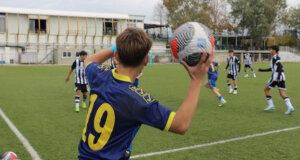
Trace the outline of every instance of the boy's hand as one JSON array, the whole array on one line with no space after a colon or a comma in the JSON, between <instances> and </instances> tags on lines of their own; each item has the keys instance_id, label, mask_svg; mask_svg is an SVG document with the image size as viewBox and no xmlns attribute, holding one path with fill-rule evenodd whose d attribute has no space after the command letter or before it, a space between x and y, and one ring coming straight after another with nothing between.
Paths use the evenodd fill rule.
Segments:
<instances>
[{"instance_id":1,"label":"boy's hand","mask_svg":"<svg viewBox=\"0 0 300 160\"><path fill-rule=\"evenodd\" d=\"M181 61L181 62L187 71L192 81L197 81L201 83L206 75L210 65L214 57L214 52L211 53L213 54L210 54L208 59L205 62L205 60L207 56L207 52L203 52L202 56L200 60L196 66L190 67L185 61Z\"/></svg>"},{"instance_id":2,"label":"boy's hand","mask_svg":"<svg viewBox=\"0 0 300 160\"><path fill-rule=\"evenodd\" d=\"M66 83L69 82L69 78L68 76L65 80Z\"/></svg>"}]
</instances>

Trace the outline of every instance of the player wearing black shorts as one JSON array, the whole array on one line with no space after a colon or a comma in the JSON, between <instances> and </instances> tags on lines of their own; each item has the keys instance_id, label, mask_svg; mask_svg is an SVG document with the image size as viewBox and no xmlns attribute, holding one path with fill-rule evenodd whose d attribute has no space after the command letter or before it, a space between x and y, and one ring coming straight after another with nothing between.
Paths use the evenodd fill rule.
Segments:
<instances>
[{"instance_id":1,"label":"player wearing black shorts","mask_svg":"<svg viewBox=\"0 0 300 160\"><path fill-rule=\"evenodd\" d=\"M252 64L254 61L252 56L249 52L247 48L246 50L246 53L244 53L244 58L245 64L244 68L245 76L243 77L249 77L247 70L247 68L250 68L252 72L254 78L256 77L255 72L252 66Z\"/></svg>"},{"instance_id":2,"label":"player wearing black shorts","mask_svg":"<svg viewBox=\"0 0 300 160\"><path fill-rule=\"evenodd\" d=\"M229 57L227 59L227 65L225 69L225 72L229 67L229 71L227 75L227 84L229 89L229 93L237 94L237 80L236 82L237 77L240 72L240 68L241 68L239 59L235 56L234 57L234 52L231 48L231 50L229 50ZM231 86L230 79L234 80L233 81L234 87L234 91Z\"/></svg>"},{"instance_id":3,"label":"player wearing black shorts","mask_svg":"<svg viewBox=\"0 0 300 160\"><path fill-rule=\"evenodd\" d=\"M78 54L80 55L79 59L76 59L73 63L66 79L65 78L65 82L68 82L71 74L75 69L75 88L74 90L76 91L75 102L75 111L78 112L81 110L79 109L80 103L80 92L82 92L83 93L82 108L86 108L86 106L87 92L89 91L88 82L86 78L84 66L84 61L87 57L87 52L83 51L82 51Z\"/></svg>"},{"instance_id":4,"label":"player wearing black shorts","mask_svg":"<svg viewBox=\"0 0 300 160\"><path fill-rule=\"evenodd\" d=\"M275 87L278 86L279 92L281 96L284 100L288 109L285 113L286 114L290 114L295 111L295 110L291 103L289 98L288 97L285 92L286 88L285 83L285 77L284 70L282 64L278 55L279 47L277 46L272 46L270 50L270 54L272 55L271 64L270 62L271 68L265 69L260 69L257 71L264 72L272 71L272 75L266 86L264 90L268 103L268 107L264 109L266 111L273 110L275 109L270 92L270 88L271 89Z\"/></svg>"}]
</instances>

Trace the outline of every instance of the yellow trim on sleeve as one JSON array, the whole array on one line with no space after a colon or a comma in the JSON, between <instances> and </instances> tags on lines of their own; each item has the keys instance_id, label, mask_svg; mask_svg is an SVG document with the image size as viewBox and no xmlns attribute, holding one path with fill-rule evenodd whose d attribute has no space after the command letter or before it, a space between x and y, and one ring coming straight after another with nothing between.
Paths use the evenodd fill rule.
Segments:
<instances>
[{"instance_id":1,"label":"yellow trim on sleeve","mask_svg":"<svg viewBox=\"0 0 300 160\"><path fill-rule=\"evenodd\" d=\"M164 131L169 131L170 128L176 114L175 112L171 112L169 116L168 120L164 129Z\"/></svg>"},{"instance_id":2,"label":"yellow trim on sleeve","mask_svg":"<svg viewBox=\"0 0 300 160\"><path fill-rule=\"evenodd\" d=\"M114 71L116 71L116 67L115 69L112 69L112 73L114 78L119 80L128 82L132 83L130 78L128 76L119 74Z\"/></svg>"},{"instance_id":3,"label":"yellow trim on sleeve","mask_svg":"<svg viewBox=\"0 0 300 160\"><path fill-rule=\"evenodd\" d=\"M215 72L215 69L213 64L211 62L210 66L211 64L212 72Z\"/></svg>"},{"instance_id":4,"label":"yellow trim on sleeve","mask_svg":"<svg viewBox=\"0 0 300 160\"><path fill-rule=\"evenodd\" d=\"M87 66L91 64L92 63L94 63L92 61L90 62L84 67L87 68Z\"/></svg>"}]
</instances>

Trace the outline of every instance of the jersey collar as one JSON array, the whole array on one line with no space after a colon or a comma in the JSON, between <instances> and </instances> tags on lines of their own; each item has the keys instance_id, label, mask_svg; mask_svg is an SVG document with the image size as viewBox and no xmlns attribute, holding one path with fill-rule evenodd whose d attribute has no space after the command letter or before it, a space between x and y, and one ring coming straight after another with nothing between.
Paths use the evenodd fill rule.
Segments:
<instances>
[{"instance_id":1,"label":"jersey collar","mask_svg":"<svg viewBox=\"0 0 300 160\"><path fill-rule=\"evenodd\" d=\"M132 83L130 78L128 76L119 74L115 72L116 68L114 69L112 69L112 73L114 78L119 80Z\"/></svg>"}]
</instances>

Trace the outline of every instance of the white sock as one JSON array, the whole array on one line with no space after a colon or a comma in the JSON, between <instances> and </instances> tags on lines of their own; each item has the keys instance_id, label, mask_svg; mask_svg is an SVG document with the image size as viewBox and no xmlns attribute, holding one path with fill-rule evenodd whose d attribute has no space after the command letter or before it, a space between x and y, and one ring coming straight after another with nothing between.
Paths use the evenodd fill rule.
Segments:
<instances>
[{"instance_id":1,"label":"white sock","mask_svg":"<svg viewBox=\"0 0 300 160\"><path fill-rule=\"evenodd\" d=\"M255 71L254 70L252 71L253 75L255 75Z\"/></svg>"},{"instance_id":2,"label":"white sock","mask_svg":"<svg viewBox=\"0 0 300 160\"><path fill-rule=\"evenodd\" d=\"M272 99L272 97L270 96L266 96L268 104L268 106L274 106Z\"/></svg>"},{"instance_id":3,"label":"white sock","mask_svg":"<svg viewBox=\"0 0 300 160\"><path fill-rule=\"evenodd\" d=\"M75 96L75 107L78 108L79 108L80 98L80 96Z\"/></svg>"},{"instance_id":4,"label":"white sock","mask_svg":"<svg viewBox=\"0 0 300 160\"><path fill-rule=\"evenodd\" d=\"M231 84L229 83L227 83L229 90L233 89L231 88Z\"/></svg>"},{"instance_id":5,"label":"white sock","mask_svg":"<svg viewBox=\"0 0 300 160\"><path fill-rule=\"evenodd\" d=\"M217 98L222 102L224 102L225 101L223 97L221 95Z\"/></svg>"},{"instance_id":6,"label":"white sock","mask_svg":"<svg viewBox=\"0 0 300 160\"><path fill-rule=\"evenodd\" d=\"M284 99L285 102L287 107L289 108L287 109L293 108L292 104L291 103L289 98L288 97Z\"/></svg>"}]
</instances>

